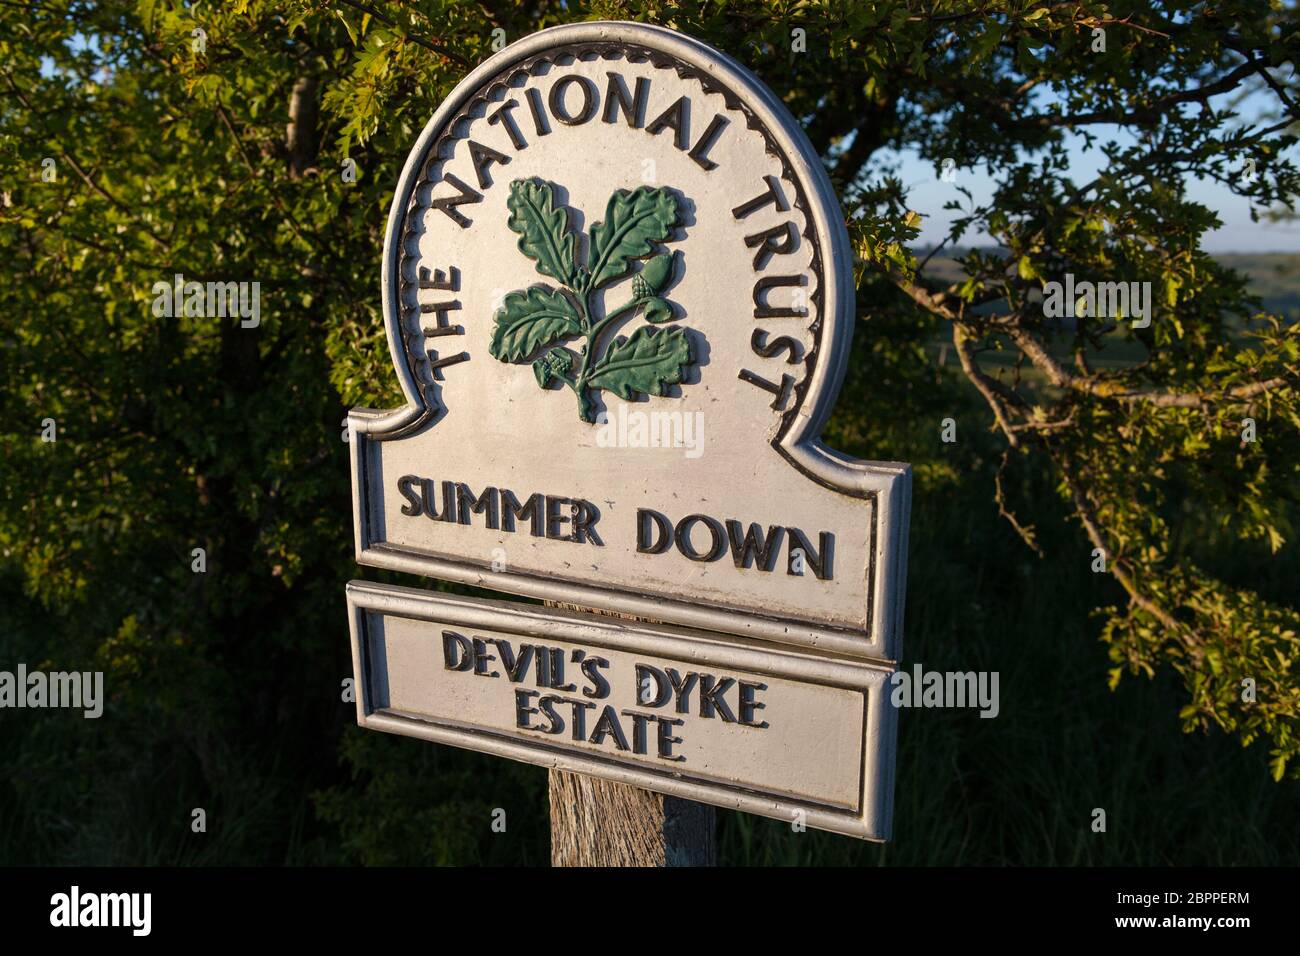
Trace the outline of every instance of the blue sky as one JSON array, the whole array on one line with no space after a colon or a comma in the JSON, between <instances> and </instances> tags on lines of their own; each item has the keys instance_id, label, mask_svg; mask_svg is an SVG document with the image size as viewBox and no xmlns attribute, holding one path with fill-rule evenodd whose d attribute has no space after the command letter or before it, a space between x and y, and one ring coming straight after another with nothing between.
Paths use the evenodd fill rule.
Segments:
<instances>
[{"instance_id":1,"label":"blue sky","mask_svg":"<svg viewBox=\"0 0 1300 956\"><path fill-rule=\"evenodd\" d=\"M976 204L988 202L994 191L994 182L980 167L958 169L955 183L942 181L931 164L922 160L913 150L882 156L888 165L895 163L909 192L909 207L923 216L919 245L939 244L947 235L950 225L959 214L942 208L948 201L969 202L958 190L959 185L970 191ZM1219 183L1196 180L1189 184L1189 197L1215 211L1223 225L1205 236L1202 245L1209 252L1281 252L1300 253L1300 219L1290 222L1252 222L1250 204ZM1071 138L1071 176L1078 182L1088 182L1096 175L1105 158L1098 145L1087 151L1080 137ZM1240 122L1249 122L1276 103L1271 95L1257 92L1245 98L1237 107ZM1134 142L1125 130L1103 128L1093 129L1102 142L1112 138L1124 145ZM966 234L963 245L978 245L989 241L987 236ZM70 41L75 50L95 45L78 34ZM52 75L52 60L42 63L42 74ZM1213 99L1215 108L1224 108L1224 96ZM1300 159L1300 149L1288 152L1293 161Z\"/></svg>"},{"instance_id":2,"label":"blue sky","mask_svg":"<svg viewBox=\"0 0 1300 956\"><path fill-rule=\"evenodd\" d=\"M1209 252L1300 252L1300 219L1290 222L1273 223L1263 220L1253 223L1250 217L1250 203L1217 182L1194 180L1188 183L1189 197L1214 211L1222 223L1221 227L1205 236L1201 245ZM942 182L933 166L912 152L905 151L889 158L897 163L902 180L909 189L909 207L924 216L920 244L936 244L946 238L951 222L960 215L944 209L945 203L955 200L966 206L970 203L957 189L963 187L971 192L977 204L987 203L994 191L994 181L980 168L958 169L955 182ZM1070 139L1070 176L1077 182L1087 182L1094 178L1106 159L1098 144L1087 151L1081 138L1076 136ZM1249 122L1274 103L1271 96L1252 94L1237 107L1240 122ZM1127 132L1114 127L1093 129L1101 143L1112 138L1123 146L1135 141ZM987 241L987 236L967 235L962 245L977 245ZM1300 158L1300 151L1294 148L1286 153L1293 162ZM1213 102L1216 109L1226 106L1221 96ZM1273 125L1275 118L1262 125Z\"/></svg>"},{"instance_id":3,"label":"blue sky","mask_svg":"<svg viewBox=\"0 0 1300 956\"><path fill-rule=\"evenodd\" d=\"M1189 197L1213 210L1223 224L1203 238L1202 247L1211 252L1300 252L1300 219L1290 222L1274 223L1266 221L1251 222L1249 203L1220 184L1198 180L1190 183ZM958 170L955 183L943 182L936 174L932 166L915 155L904 153L899 158L903 181L909 188L909 206L924 216L919 244L940 243L947 235L950 224L959 214L943 209L945 203L955 200L965 205L969 202L958 190L959 186L970 190L977 204L989 201L994 191L994 182L980 170ZM1096 172L1099 157L1095 149L1091 157L1080 150L1073 155L1078 158L1078 177L1085 182ZM985 236L967 235L962 245L976 245L988 240Z\"/></svg>"}]
</instances>

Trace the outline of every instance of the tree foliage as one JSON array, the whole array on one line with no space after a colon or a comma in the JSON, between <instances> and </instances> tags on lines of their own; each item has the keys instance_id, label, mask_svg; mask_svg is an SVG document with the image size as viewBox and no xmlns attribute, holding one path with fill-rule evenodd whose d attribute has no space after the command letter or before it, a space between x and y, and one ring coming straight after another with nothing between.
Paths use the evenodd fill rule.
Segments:
<instances>
[{"instance_id":1,"label":"tree foliage","mask_svg":"<svg viewBox=\"0 0 1300 956\"><path fill-rule=\"evenodd\" d=\"M0 531L5 578L37 605L51 660L102 665L123 707L163 728L232 808L250 787L339 745L338 683L350 668L340 633L343 581L353 571L343 419L347 406L390 407L400 401L378 310L382 229L405 154L442 98L502 41L575 18L655 21L701 38L753 67L801 121L840 190L858 259L860 330L880 378L850 378L850 389L895 382L920 395L926 339L950 338L964 377L984 400L1003 466L991 501L1036 548L1002 476L1049 468L1059 502L1123 590L1096 623L1119 678L1171 668L1184 683L1186 728L1217 726L1269 749L1274 776L1300 773L1300 622L1294 593L1258 586L1224 555L1293 549L1300 468L1300 330L1260 312L1237 276L1201 249L1218 215L1188 196L1193 177L1220 183L1259 211L1293 208L1300 181L1293 157L1300 34L1293 4L1250 0L1214 4L911 0L880 3L768 0L508 3L489 0L214 2L43 0L0 4L0 236L0 374L3 378ZM950 243L965 246L959 282L938 283L916 244L919 222L904 185L902 156L919 156L927 171L982 169L996 185L988 203L963 189ZM1151 325L1098 318L1060 324L1044 316L1042 284L1064 277L1152 283ZM154 285L186 280L260 282L261 323L156 313ZM1248 91L1270 100L1275 121L1261 128L1236 117L1222 98ZM262 729L288 722L288 742L274 755L249 748ZM286 681L322 687L308 708L283 712ZM1071 172L1071 149L1085 141L1101 170L1085 182ZM885 415L915 412L911 391L872 398ZM913 458L879 426L870 454ZM941 446L917 462L922 484L945 467ZM55 420L57 442L41 441L42 420ZM929 434L939 422L919 418L903 424ZM200 547L208 570L191 570Z\"/></svg>"}]
</instances>

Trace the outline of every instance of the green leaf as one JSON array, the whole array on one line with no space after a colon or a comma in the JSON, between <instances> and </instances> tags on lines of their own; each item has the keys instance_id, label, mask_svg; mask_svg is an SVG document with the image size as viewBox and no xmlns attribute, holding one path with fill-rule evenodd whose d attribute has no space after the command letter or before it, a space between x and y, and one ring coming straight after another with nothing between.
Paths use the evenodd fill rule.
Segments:
<instances>
[{"instance_id":1,"label":"green leaf","mask_svg":"<svg viewBox=\"0 0 1300 956\"><path fill-rule=\"evenodd\" d=\"M678 209L676 197L666 188L642 186L633 191L617 190L609 199L604 221L592 225L590 235L590 270L592 274L591 288L596 288L626 274L631 267L630 260L643 257L654 251L654 243L665 241L677 221Z\"/></svg>"},{"instance_id":2,"label":"green leaf","mask_svg":"<svg viewBox=\"0 0 1300 956\"><path fill-rule=\"evenodd\" d=\"M1284 753L1278 753L1270 760L1269 765L1271 769L1273 780L1279 782L1284 778L1289 757Z\"/></svg>"},{"instance_id":3,"label":"green leaf","mask_svg":"<svg viewBox=\"0 0 1300 956\"><path fill-rule=\"evenodd\" d=\"M513 292L506 295L503 306L494 316L494 329L489 350L491 355L503 361L519 361L541 346L565 336L582 333L581 319L574 304L561 292L548 289L542 286L534 286L523 292Z\"/></svg>"},{"instance_id":4,"label":"green leaf","mask_svg":"<svg viewBox=\"0 0 1300 956\"><path fill-rule=\"evenodd\" d=\"M682 366L691 363L690 341L684 330L679 328L642 327L635 330L629 338L615 341L587 379L589 387L607 389L625 400L631 400L635 391L652 395L663 395L666 385L680 383L682 375Z\"/></svg>"},{"instance_id":5,"label":"green leaf","mask_svg":"<svg viewBox=\"0 0 1300 956\"><path fill-rule=\"evenodd\" d=\"M353 45L357 45L357 33L345 14L340 11L334 11L343 24Z\"/></svg>"},{"instance_id":6,"label":"green leaf","mask_svg":"<svg viewBox=\"0 0 1300 956\"><path fill-rule=\"evenodd\" d=\"M970 62L975 62L988 56L1000 45L1003 35L1003 27L995 22L987 25L983 32L971 40L971 54L969 58Z\"/></svg>"},{"instance_id":7,"label":"green leaf","mask_svg":"<svg viewBox=\"0 0 1300 956\"><path fill-rule=\"evenodd\" d=\"M508 221L509 228L519 235L518 248L536 262L538 272L574 288L577 272L574 255L574 236L569 233L567 209L555 204L552 186L538 179L512 181L507 204L511 214Z\"/></svg>"}]
</instances>

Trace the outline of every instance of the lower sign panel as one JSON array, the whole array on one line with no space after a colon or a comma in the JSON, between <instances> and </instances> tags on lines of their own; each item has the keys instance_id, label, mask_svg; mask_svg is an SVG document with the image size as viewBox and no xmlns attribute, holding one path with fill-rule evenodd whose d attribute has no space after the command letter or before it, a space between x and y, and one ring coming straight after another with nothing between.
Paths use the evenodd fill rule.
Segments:
<instances>
[{"instance_id":1,"label":"lower sign panel","mask_svg":"<svg viewBox=\"0 0 1300 956\"><path fill-rule=\"evenodd\" d=\"M889 667L762 645L748 640L583 613L355 582L347 586L360 726L422 738L872 840L889 838L896 713L888 701Z\"/></svg>"}]
</instances>

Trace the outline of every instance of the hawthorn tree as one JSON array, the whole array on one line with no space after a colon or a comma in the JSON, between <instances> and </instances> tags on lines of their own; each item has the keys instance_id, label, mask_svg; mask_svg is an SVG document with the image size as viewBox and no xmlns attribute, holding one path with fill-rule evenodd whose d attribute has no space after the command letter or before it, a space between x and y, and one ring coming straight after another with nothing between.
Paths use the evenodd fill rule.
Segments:
<instances>
[{"instance_id":1,"label":"hawthorn tree","mask_svg":"<svg viewBox=\"0 0 1300 956\"><path fill-rule=\"evenodd\" d=\"M1291 153L1300 121L1294 83L1300 40L1294 9L1281 4L1138 4L1119 16L1104 4L1009 4L992 16L990 5L898 5L889 13L859 13L858 30L888 17L888 39L869 55L863 92L866 114L831 160L850 206L861 201L869 211L854 223L863 268L883 278L949 333L963 373L984 399L1005 444L1003 467L1019 456L1046 456L1059 483L1059 493L1093 547L1097 562L1123 586L1127 604L1107 608L1103 632L1114 666L1110 683L1166 665L1181 675L1188 697L1179 714L1188 729L1217 724L1247 742L1267 740L1274 777L1281 779L1300 749L1300 619L1294 606L1271 602L1206 570L1204 541L1214 536L1261 542L1275 554L1292 533L1300 476L1300 327L1261 313L1237 276L1200 248L1219 217L1187 193L1194 179L1223 184L1258 216L1270 207L1292 210L1300 183ZM989 203L960 202L947 243L983 233L999 247L962 255L962 280L944 287L928 281L908 243L918 231L898 177L872 177L871 154L883 146L912 147L934 164L955 156L958 166L984 165L997 185ZM1074 323L1060 323L1044 309L1043 284L1069 275L1096 281L1148 283L1154 294L1149 316L1080 314ZM1269 101L1273 122L1254 125L1225 106L1223 97L1250 91ZM1082 183L1070 175L1071 137L1103 155L1098 174ZM1033 549L1034 530L1020 523L998 480L995 504ZM1010 354L997 374L980 357L991 350ZM877 109L891 137L878 138ZM855 102L844 113L863 116Z\"/></svg>"},{"instance_id":2,"label":"hawthorn tree","mask_svg":"<svg viewBox=\"0 0 1300 956\"><path fill-rule=\"evenodd\" d=\"M1279 2L1160 3L763 0L504 2L497 0L0 2L0 224L0 374L3 378L0 537L5 582L26 594L38 630L117 674L122 702L184 748L228 808L256 813L253 783L332 756L346 714L327 693L288 713L285 681L337 686L349 669L346 647L334 639L303 651L342 620L341 583L353 572L343 410L400 402L377 305L383 223L402 161L428 117L463 75L505 43L553 23L595 18L655 21L698 37L753 67L801 121L840 191L858 259L860 335L886 375L922 390L927 343L948 339L997 436L1004 470L1049 468L1060 502L1125 596L1097 624L1114 663L1113 679L1172 667L1185 683L1185 726L1217 726L1269 749L1274 776L1297 775L1300 633L1296 602L1256 593L1215 560L1216 541L1276 554L1293 537L1300 475L1300 332L1250 299L1244 281L1201 249L1217 213L1190 198L1194 179L1218 182L1259 212L1291 209L1300 183L1294 159L1300 38L1294 6ZM1151 283L1150 324L1122 315L1062 322L1045 314L1043 288L1069 274L1088 281ZM955 169L957 282L935 279L941 249L922 250L905 180L916 180L915 154L929 175ZM261 324L155 312L155 285L184 279L260 282ZM901 395L871 395L877 415L930 435L940 427ZM1038 544L1000 473L991 501L1034 550ZM249 756L263 727L289 725L278 752ZM977 167L996 185L990 202L975 202L962 178ZM1101 169L1083 181L1070 167L1082 143ZM878 430L875 457L909 456ZM1269 120L1252 123L1244 104L1265 101ZM47 418L58 440L41 441Z\"/></svg>"}]
</instances>

